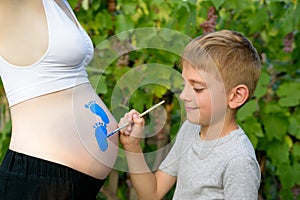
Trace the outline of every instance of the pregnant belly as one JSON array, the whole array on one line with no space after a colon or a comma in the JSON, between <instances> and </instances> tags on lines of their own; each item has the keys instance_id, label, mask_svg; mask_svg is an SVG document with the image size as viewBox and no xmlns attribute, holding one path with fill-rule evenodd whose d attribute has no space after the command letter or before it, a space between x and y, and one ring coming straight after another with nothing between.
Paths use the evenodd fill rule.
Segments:
<instances>
[{"instance_id":1,"label":"pregnant belly","mask_svg":"<svg viewBox=\"0 0 300 200\"><path fill-rule=\"evenodd\" d=\"M114 118L101 100L95 93L90 84L83 84L73 88L46 95L32 99L12 107L11 111L13 127L10 149L22 153L54 162L65 165L94 177L102 179L107 176L114 164L117 156L118 148L117 135L107 138L105 136L118 127Z\"/></svg>"}]
</instances>

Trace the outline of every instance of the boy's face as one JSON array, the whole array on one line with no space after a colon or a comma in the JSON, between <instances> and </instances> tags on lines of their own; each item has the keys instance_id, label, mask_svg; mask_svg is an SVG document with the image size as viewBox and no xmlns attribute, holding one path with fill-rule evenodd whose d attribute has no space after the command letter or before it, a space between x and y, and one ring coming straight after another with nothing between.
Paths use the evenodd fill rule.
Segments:
<instances>
[{"instance_id":1,"label":"boy's face","mask_svg":"<svg viewBox=\"0 0 300 200\"><path fill-rule=\"evenodd\" d=\"M184 89L180 95L180 99L184 102L187 116L187 120L195 124L199 124L202 126L208 126L218 121L224 117L227 108L226 101L226 95L224 85L213 76L206 72L196 69L186 62L183 66L182 75L184 82Z\"/></svg>"}]
</instances>

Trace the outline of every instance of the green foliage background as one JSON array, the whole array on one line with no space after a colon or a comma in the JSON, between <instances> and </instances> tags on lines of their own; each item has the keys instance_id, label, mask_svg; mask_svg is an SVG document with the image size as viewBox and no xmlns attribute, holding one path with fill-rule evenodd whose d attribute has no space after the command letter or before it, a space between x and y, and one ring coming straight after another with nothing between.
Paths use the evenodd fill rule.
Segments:
<instances>
[{"instance_id":1,"label":"green foliage background","mask_svg":"<svg viewBox=\"0 0 300 200\"><path fill-rule=\"evenodd\" d=\"M262 172L262 180L260 190L260 199L300 199L300 108L299 104L300 98L300 36L299 32L300 24L300 5L297 0L157 0L85 0L81 1L75 0L68 0L74 9L79 20L91 37L95 45L112 36L127 30L144 27L166 28L178 31L192 38L202 35L203 30L199 25L207 20L207 12L210 7L214 7L218 17L216 21L216 30L229 29L241 32L251 40L261 56L263 64L263 72L253 99L246 104L239 112L238 117L239 123L245 130L255 148ZM120 57L126 61L120 64L119 60L113 62L101 77L100 81L96 79L102 72L96 69L88 68L92 84L97 88L97 92L110 107L113 87L123 74L133 68L144 63L162 63L180 71L178 64L179 57L168 52L146 49L128 53ZM163 86L140 87L130 99L130 106L140 111L152 104L155 99L159 99L164 95L168 95L168 90ZM1 94L2 99L1 112L0 156L2 157L8 146L11 128L10 120L8 120L8 111L3 89L1 84ZM179 125L178 121L180 113L178 104L174 96L170 95L170 104L174 104L171 114L171 137L175 136ZM120 183L117 195L119 199L130 199L126 194L126 174L120 173ZM290 33L294 34L291 52L285 52L283 39ZM167 81L172 81L165 77L161 77ZM165 198L171 198L172 192ZM146 39L152 36L144 35ZM106 197L100 195L99 199Z\"/></svg>"}]
</instances>

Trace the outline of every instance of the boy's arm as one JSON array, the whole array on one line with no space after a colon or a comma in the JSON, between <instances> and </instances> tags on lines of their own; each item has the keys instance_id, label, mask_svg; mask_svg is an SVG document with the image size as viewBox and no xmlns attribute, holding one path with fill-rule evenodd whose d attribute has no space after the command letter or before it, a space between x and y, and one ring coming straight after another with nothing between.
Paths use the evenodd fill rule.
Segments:
<instances>
[{"instance_id":1,"label":"boy's arm","mask_svg":"<svg viewBox=\"0 0 300 200\"><path fill-rule=\"evenodd\" d=\"M121 125L129 121L133 122L135 126L129 126L121 130L120 139L125 151L131 180L136 191L138 195L141 200L148 200L161 199L170 189L176 181L176 177L171 176L159 170L154 174L150 170L145 160L142 149L140 145L140 139L142 135L144 123L143 119L138 117L139 113L133 110L128 113L121 119L120 124Z\"/></svg>"},{"instance_id":2,"label":"boy's arm","mask_svg":"<svg viewBox=\"0 0 300 200\"><path fill-rule=\"evenodd\" d=\"M240 199L251 200L258 200L258 192L260 184L260 169L255 159L254 159L249 156L239 156L229 161L227 165L225 170L223 182L224 186L224 191L225 199L236 200Z\"/></svg>"},{"instance_id":3,"label":"boy's arm","mask_svg":"<svg viewBox=\"0 0 300 200\"><path fill-rule=\"evenodd\" d=\"M147 200L147 199L151 200L162 199L165 194L169 191L176 181L176 177L171 176L159 170L154 174L152 173L147 164L143 155L143 152L140 150L138 154L133 154L129 152L126 153L126 157L127 159L130 176L132 183L138 195L140 200Z\"/></svg>"}]
</instances>

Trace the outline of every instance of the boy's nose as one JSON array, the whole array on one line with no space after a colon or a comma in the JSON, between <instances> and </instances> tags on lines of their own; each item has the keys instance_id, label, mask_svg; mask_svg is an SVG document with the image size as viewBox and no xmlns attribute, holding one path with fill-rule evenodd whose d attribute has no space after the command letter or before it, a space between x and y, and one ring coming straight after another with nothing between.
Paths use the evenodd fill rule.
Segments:
<instances>
[{"instance_id":1,"label":"boy's nose","mask_svg":"<svg viewBox=\"0 0 300 200\"><path fill-rule=\"evenodd\" d=\"M191 99L192 92L190 91L189 90L188 86L184 86L184 87L180 95L181 96L179 96L182 101L191 101L192 97Z\"/></svg>"}]
</instances>

